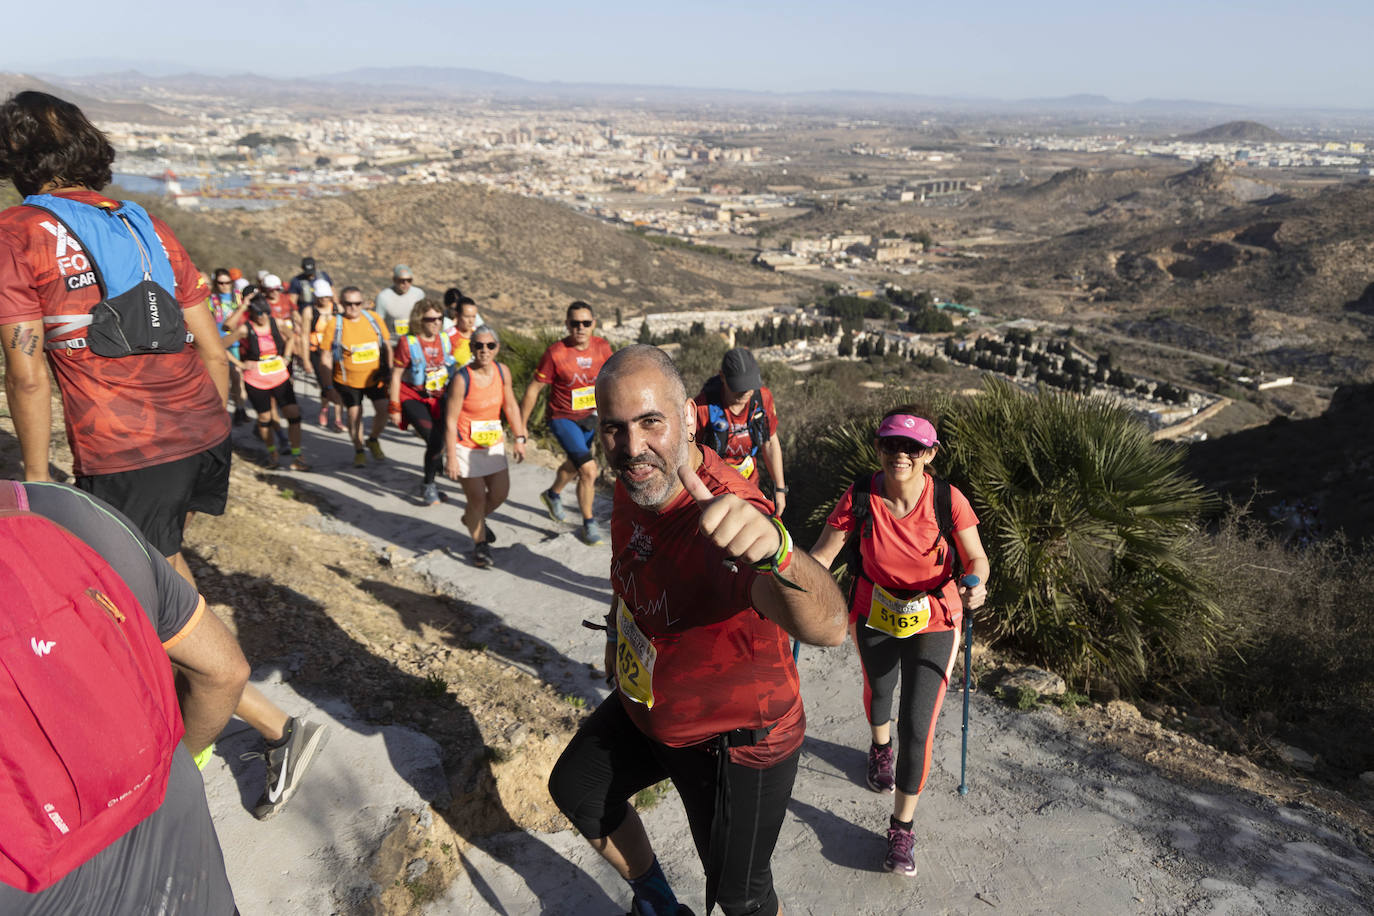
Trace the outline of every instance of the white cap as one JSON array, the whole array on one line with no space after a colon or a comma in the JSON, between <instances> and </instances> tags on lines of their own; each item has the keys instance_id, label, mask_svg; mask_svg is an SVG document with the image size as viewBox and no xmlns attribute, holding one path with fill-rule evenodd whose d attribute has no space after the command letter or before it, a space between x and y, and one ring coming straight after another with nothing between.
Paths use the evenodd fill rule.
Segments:
<instances>
[{"instance_id":1,"label":"white cap","mask_svg":"<svg viewBox=\"0 0 1374 916\"><path fill-rule=\"evenodd\" d=\"M275 289L279 291L282 287L282 281L276 274L267 274L262 280L261 284L264 289L271 290Z\"/></svg>"},{"instance_id":2,"label":"white cap","mask_svg":"<svg viewBox=\"0 0 1374 916\"><path fill-rule=\"evenodd\" d=\"M248 286L250 281L247 278L241 277L234 281L234 287L236 292L241 292Z\"/></svg>"},{"instance_id":3,"label":"white cap","mask_svg":"<svg viewBox=\"0 0 1374 916\"><path fill-rule=\"evenodd\" d=\"M321 278L316 278L313 283L313 292L316 297L333 297L334 293L331 284L327 281Z\"/></svg>"},{"instance_id":4,"label":"white cap","mask_svg":"<svg viewBox=\"0 0 1374 916\"><path fill-rule=\"evenodd\" d=\"M257 277L260 284L271 273L267 270L257 270Z\"/></svg>"}]
</instances>

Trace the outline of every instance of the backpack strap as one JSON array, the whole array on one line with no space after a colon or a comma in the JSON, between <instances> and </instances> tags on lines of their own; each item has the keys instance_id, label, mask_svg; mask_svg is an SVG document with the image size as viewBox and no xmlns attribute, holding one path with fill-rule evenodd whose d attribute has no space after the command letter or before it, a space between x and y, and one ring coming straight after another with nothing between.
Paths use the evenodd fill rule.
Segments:
<instances>
[{"instance_id":1,"label":"backpack strap","mask_svg":"<svg viewBox=\"0 0 1374 916\"><path fill-rule=\"evenodd\" d=\"M29 504L27 494L23 482L16 480L0 481L0 510L10 510L29 511Z\"/></svg>"},{"instance_id":2,"label":"backpack strap","mask_svg":"<svg viewBox=\"0 0 1374 916\"><path fill-rule=\"evenodd\" d=\"M866 537L872 537L872 526L871 491L872 473L863 473L856 477L851 486L851 516L856 523L854 532L846 544L846 564L851 580L851 596L859 578L865 578L861 549L861 540Z\"/></svg>"},{"instance_id":3,"label":"backpack strap","mask_svg":"<svg viewBox=\"0 0 1374 916\"><path fill-rule=\"evenodd\" d=\"M336 368L340 366L343 354L342 335L342 325L343 319L342 315L338 315L333 318L335 325L335 330L333 343L331 349L333 362Z\"/></svg>"},{"instance_id":4,"label":"backpack strap","mask_svg":"<svg viewBox=\"0 0 1374 916\"><path fill-rule=\"evenodd\" d=\"M760 389L755 389L751 397L747 410L747 426L751 439L753 452L757 453L758 449L771 438L768 426L767 413L763 403Z\"/></svg>"},{"instance_id":5,"label":"backpack strap","mask_svg":"<svg viewBox=\"0 0 1374 916\"><path fill-rule=\"evenodd\" d=\"M951 570L953 579L958 580L962 574L962 563L954 538L954 524L952 516L952 496L950 483L942 477L932 474L934 508L940 536L944 539L951 553Z\"/></svg>"}]
</instances>

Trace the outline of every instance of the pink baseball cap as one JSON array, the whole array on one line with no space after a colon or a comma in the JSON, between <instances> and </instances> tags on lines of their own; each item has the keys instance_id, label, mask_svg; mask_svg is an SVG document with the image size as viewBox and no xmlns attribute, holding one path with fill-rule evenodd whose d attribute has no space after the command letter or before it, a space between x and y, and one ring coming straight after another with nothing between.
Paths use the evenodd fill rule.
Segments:
<instances>
[{"instance_id":1,"label":"pink baseball cap","mask_svg":"<svg viewBox=\"0 0 1374 916\"><path fill-rule=\"evenodd\" d=\"M894 436L909 438L928 448L939 445L939 441L934 427L928 420L912 415L898 414L884 418L877 431L878 438Z\"/></svg>"}]
</instances>

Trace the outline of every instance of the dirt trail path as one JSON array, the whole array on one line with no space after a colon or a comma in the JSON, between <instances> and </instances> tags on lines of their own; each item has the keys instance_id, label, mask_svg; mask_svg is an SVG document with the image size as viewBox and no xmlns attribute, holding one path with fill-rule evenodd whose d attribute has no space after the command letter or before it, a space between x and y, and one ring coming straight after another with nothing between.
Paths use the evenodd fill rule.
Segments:
<instances>
[{"instance_id":1,"label":"dirt trail path","mask_svg":"<svg viewBox=\"0 0 1374 916\"><path fill-rule=\"evenodd\" d=\"M1374 896L1374 864L1353 827L1307 802L1279 803L1268 795L1209 779L1177 780L1170 760L1200 753L1191 739L1159 732L1151 758L1120 752L1084 723L1052 711L1016 712L983 692L972 695L969 796L958 797L960 691L951 691L941 717L930 780L917 815L919 876L912 881L880 871L889 801L863 788L865 729L859 713L859 674L850 646L804 650L800 662L809 726L798 780L773 865L788 913L1369 913ZM405 575L423 576L473 609L463 638L500 663L493 671L533 673L572 706L597 704L606 693L594 670L601 665L602 641L580 622L605 613L609 546L587 547L545 517L537 495L552 473L531 464L513 469L511 499L494 517L496 568L482 572L467 564L459 490L446 482L451 501L425 509L415 499L421 454L418 441L389 431L386 464L354 470L346 439L307 427L308 454L317 469L291 482L322 509L303 521L327 531L362 538ZM307 704L337 724L335 737L306 790L272 826L255 823L242 809L253 774L213 763L206 778L243 913L377 912L377 862L368 847L383 838L397 846L429 829L429 800L446 805L456 779L445 780L434 744L411 728L369 725L344 703L295 692L289 680L264 686L292 712ZM553 818L539 830L510 830L466 842L464 824L451 824L461 842L444 853L453 866L424 874L437 855L394 862L420 911L432 914L612 914L626 910L627 889L566 825ZM703 879L680 806L671 793L644 815L662 862L685 901L701 914ZM514 811L517 790L537 796L557 746L530 753L522 775L498 774L504 801ZM1134 711L1114 703L1094 720L1130 719ZM1217 756L1217 776L1249 764ZM416 625L416 652L437 636ZM500 731L518 745L520 721Z\"/></svg>"}]
</instances>

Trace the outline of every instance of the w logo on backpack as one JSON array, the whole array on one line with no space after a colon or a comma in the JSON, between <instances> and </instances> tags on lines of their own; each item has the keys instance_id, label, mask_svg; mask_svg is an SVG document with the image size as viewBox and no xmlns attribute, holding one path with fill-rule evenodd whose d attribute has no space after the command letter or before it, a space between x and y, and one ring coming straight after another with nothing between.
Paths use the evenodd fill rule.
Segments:
<instances>
[{"instance_id":1,"label":"w logo on backpack","mask_svg":"<svg viewBox=\"0 0 1374 916\"><path fill-rule=\"evenodd\" d=\"M26 511L25 492L21 484L0 480L0 642L0 718L5 733L0 745L0 882L32 893L47 888L122 836L159 807L164 799L171 757L184 732L168 658L147 615L120 576L92 548L49 519Z\"/></svg>"}]
</instances>

